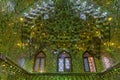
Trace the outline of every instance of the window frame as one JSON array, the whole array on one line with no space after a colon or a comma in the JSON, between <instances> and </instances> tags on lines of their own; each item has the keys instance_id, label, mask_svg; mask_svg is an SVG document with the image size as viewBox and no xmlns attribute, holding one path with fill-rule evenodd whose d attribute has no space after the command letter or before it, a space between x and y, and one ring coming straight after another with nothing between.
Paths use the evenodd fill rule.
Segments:
<instances>
[{"instance_id":1,"label":"window frame","mask_svg":"<svg viewBox=\"0 0 120 80\"><path fill-rule=\"evenodd\" d=\"M95 60L93 56L90 52L86 51L83 53L82 59L83 58L84 71L87 72L92 72L90 68L90 64L88 59L90 58L88 57L92 57L95 69L94 73L95 72L97 72L97 70ZM84 59L86 58L88 63L87 62L89 70L89 71L86 70L85 63Z\"/></svg>"},{"instance_id":2,"label":"window frame","mask_svg":"<svg viewBox=\"0 0 120 80\"><path fill-rule=\"evenodd\" d=\"M34 61L33 72L43 72L45 71L46 60L46 56L44 52L40 51L42 52L40 52L36 54L35 53ZM36 64L36 60L39 59L38 68L38 70L35 70ZM45 68L41 71L41 62L42 64L41 60L44 59L44 63L43 68Z\"/></svg>"},{"instance_id":3,"label":"window frame","mask_svg":"<svg viewBox=\"0 0 120 80\"><path fill-rule=\"evenodd\" d=\"M72 58L71 58L71 55L69 53L65 51L63 51L58 55L58 57L57 57L57 72L71 72L72 71ZM59 59L63 59L63 64L64 64L64 71L59 71ZM69 71L67 71L67 69L66 69L66 61L64 60L69 59L70 62L70 66L69 66L70 68ZM64 55L65 54L65 56L62 57L62 55ZM67 56L66 55L67 55Z\"/></svg>"}]
</instances>

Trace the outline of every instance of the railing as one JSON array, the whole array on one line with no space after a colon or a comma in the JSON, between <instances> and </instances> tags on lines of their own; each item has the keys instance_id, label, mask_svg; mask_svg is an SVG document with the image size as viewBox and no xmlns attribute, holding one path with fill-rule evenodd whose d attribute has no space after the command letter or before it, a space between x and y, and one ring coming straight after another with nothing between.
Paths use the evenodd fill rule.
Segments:
<instances>
[{"instance_id":1,"label":"railing","mask_svg":"<svg viewBox=\"0 0 120 80\"><path fill-rule=\"evenodd\" d=\"M8 58L4 56L1 54L0 55L0 80L27 80L28 76L28 72L23 69L12 61Z\"/></svg>"},{"instance_id":2,"label":"railing","mask_svg":"<svg viewBox=\"0 0 120 80\"><path fill-rule=\"evenodd\" d=\"M99 75L96 74L98 73L40 73L42 74L38 73L31 73L33 74L29 74L30 78L30 80L99 80Z\"/></svg>"},{"instance_id":3,"label":"railing","mask_svg":"<svg viewBox=\"0 0 120 80\"><path fill-rule=\"evenodd\" d=\"M104 80L120 80L120 62L118 63L112 67L105 71L101 73L100 74L101 79Z\"/></svg>"},{"instance_id":4,"label":"railing","mask_svg":"<svg viewBox=\"0 0 120 80\"><path fill-rule=\"evenodd\" d=\"M120 80L120 63L117 64L111 68L103 72L99 73L30 73L23 69L8 58L7 58L0 54L0 80Z\"/></svg>"}]
</instances>

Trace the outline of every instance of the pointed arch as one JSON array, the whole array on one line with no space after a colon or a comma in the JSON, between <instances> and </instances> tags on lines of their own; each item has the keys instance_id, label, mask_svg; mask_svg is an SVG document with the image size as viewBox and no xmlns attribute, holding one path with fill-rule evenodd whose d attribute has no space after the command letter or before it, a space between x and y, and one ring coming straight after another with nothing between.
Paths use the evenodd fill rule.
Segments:
<instances>
[{"instance_id":1,"label":"pointed arch","mask_svg":"<svg viewBox=\"0 0 120 80\"><path fill-rule=\"evenodd\" d=\"M46 56L44 52L40 51L42 52L40 52L35 55L34 62L34 69L33 67L34 70L32 71L39 72L44 72L45 70L45 60Z\"/></svg>"},{"instance_id":2,"label":"pointed arch","mask_svg":"<svg viewBox=\"0 0 120 80\"><path fill-rule=\"evenodd\" d=\"M103 65L105 70L106 69L107 69L113 66L113 61L110 55L109 55L105 52L103 52L101 57L102 59Z\"/></svg>"},{"instance_id":3,"label":"pointed arch","mask_svg":"<svg viewBox=\"0 0 120 80\"><path fill-rule=\"evenodd\" d=\"M96 68L94 58L87 50L83 55L84 68L86 72L96 72Z\"/></svg>"},{"instance_id":4,"label":"pointed arch","mask_svg":"<svg viewBox=\"0 0 120 80\"><path fill-rule=\"evenodd\" d=\"M71 70L71 58L70 54L69 54L65 51L61 51L63 52L59 54L61 55L58 56L58 72L70 72Z\"/></svg>"}]
</instances>

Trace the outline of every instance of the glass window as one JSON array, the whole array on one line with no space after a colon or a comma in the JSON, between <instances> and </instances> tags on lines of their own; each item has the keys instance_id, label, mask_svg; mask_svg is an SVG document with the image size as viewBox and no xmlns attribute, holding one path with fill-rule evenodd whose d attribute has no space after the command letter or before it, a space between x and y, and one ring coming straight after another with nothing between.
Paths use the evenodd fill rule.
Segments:
<instances>
[{"instance_id":1,"label":"glass window","mask_svg":"<svg viewBox=\"0 0 120 80\"><path fill-rule=\"evenodd\" d=\"M44 72L45 62L45 54L42 52L41 52L35 56L34 71L37 72Z\"/></svg>"},{"instance_id":2,"label":"glass window","mask_svg":"<svg viewBox=\"0 0 120 80\"><path fill-rule=\"evenodd\" d=\"M96 72L95 64L94 61L93 57L88 57L89 64L90 68L90 72Z\"/></svg>"},{"instance_id":3,"label":"glass window","mask_svg":"<svg viewBox=\"0 0 120 80\"><path fill-rule=\"evenodd\" d=\"M40 72L44 72L44 64L45 66L44 62L45 64L45 59L43 58L41 58L40 63Z\"/></svg>"},{"instance_id":4,"label":"glass window","mask_svg":"<svg viewBox=\"0 0 120 80\"><path fill-rule=\"evenodd\" d=\"M65 67L66 71L70 71L71 65L71 63L70 58L65 58Z\"/></svg>"},{"instance_id":5,"label":"glass window","mask_svg":"<svg viewBox=\"0 0 120 80\"><path fill-rule=\"evenodd\" d=\"M86 58L84 58L84 61L85 71L90 71L89 68L88 59Z\"/></svg>"},{"instance_id":6,"label":"glass window","mask_svg":"<svg viewBox=\"0 0 120 80\"><path fill-rule=\"evenodd\" d=\"M59 69L58 67L59 71L59 72L63 72L64 70L64 59L62 59L60 58L58 63Z\"/></svg>"},{"instance_id":7,"label":"glass window","mask_svg":"<svg viewBox=\"0 0 120 80\"><path fill-rule=\"evenodd\" d=\"M39 70L39 66L40 60L39 58L36 58L35 65L35 69L34 67L35 70L33 71L38 71Z\"/></svg>"},{"instance_id":8,"label":"glass window","mask_svg":"<svg viewBox=\"0 0 120 80\"><path fill-rule=\"evenodd\" d=\"M83 58L85 71L90 72L96 72L96 69L94 59L92 56L93 55L91 55L87 52L86 51L83 55Z\"/></svg>"},{"instance_id":9,"label":"glass window","mask_svg":"<svg viewBox=\"0 0 120 80\"><path fill-rule=\"evenodd\" d=\"M61 72L70 72L71 70L71 60L70 55L66 52L65 51L59 55L58 60L58 71Z\"/></svg>"},{"instance_id":10,"label":"glass window","mask_svg":"<svg viewBox=\"0 0 120 80\"><path fill-rule=\"evenodd\" d=\"M104 56L102 56L102 60L105 68L106 69L110 68L112 64L111 63L110 59L108 57Z\"/></svg>"},{"instance_id":11,"label":"glass window","mask_svg":"<svg viewBox=\"0 0 120 80\"><path fill-rule=\"evenodd\" d=\"M19 61L20 66L23 67L24 67L25 62L25 58L21 58Z\"/></svg>"}]
</instances>

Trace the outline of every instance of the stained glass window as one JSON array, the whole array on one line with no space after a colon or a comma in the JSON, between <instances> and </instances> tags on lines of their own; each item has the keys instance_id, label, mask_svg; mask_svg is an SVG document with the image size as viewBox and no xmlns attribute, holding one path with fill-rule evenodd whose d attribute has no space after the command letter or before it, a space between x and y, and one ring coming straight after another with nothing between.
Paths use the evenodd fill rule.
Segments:
<instances>
[{"instance_id":1,"label":"stained glass window","mask_svg":"<svg viewBox=\"0 0 120 80\"><path fill-rule=\"evenodd\" d=\"M85 71L90 71L89 68L88 59L86 58L84 58L84 61Z\"/></svg>"},{"instance_id":2,"label":"stained glass window","mask_svg":"<svg viewBox=\"0 0 120 80\"><path fill-rule=\"evenodd\" d=\"M45 62L45 54L41 52L35 56L35 60L34 69L35 72L44 72Z\"/></svg>"},{"instance_id":3,"label":"stained glass window","mask_svg":"<svg viewBox=\"0 0 120 80\"><path fill-rule=\"evenodd\" d=\"M88 57L89 64L90 70L90 72L96 72L95 64L94 61L93 57Z\"/></svg>"},{"instance_id":4,"label":"stained glass window","mask_svg":"<svg viewBox=\"0 0 120 80\"><path fill-rule=\"evenodd\" d=\"M59 59L58 65L59 67L59 71L62 72L64 71L64 59Z\"/></svg>"},{"instance_id":5,"label":"stained glass window","mask_svg":"<svg viewBox=\"0 0 120 80\"><path fill-rule=\"evenodd\" d=\"M90 72L96 72L96 69L94 59L92 56L93 55L91 55L87 52L86 51L83 55L83 59L84 63L85 71Z\"/></svg>"},{"instance_id":6,"label":"stained glass window","mask_svg":"<svg viewBox=\"0 0 120 80\"><path fill-rule=\"evenodd\" d=\"M25 62L25 58L21 58L19 61L20 66L23 67L24 67Z\"/></svg>"},{"instance_id":7,"label":"stained glass window","mask_svg":"<svg viewBox=\"0 0 120 80\"><path fill-rule=\"evenodd\" d=\"M35 70L33 71L38 71L39 69L39 60L40 62L39 58L36 58L35 65L35 69L34 67Z\"/></svg>"},{"instance_id":8,"label":"stained glass window","mask_svg":"<svg viewBox=\"0 0 120 80\"><path fill-rule=\"evenodd\" d=\"M102 60L105 68L106 69L110 68L112 64L111 63L110 59L108 57L104 56L102 56Z\"/></svg>"},{"instance_id":9,"label":"stained glass window","mask_svg":"<svg viewBox=\"0 0 120 80\"><path fill-rule=\"evenodd\" d=\"M40 72L44 72L44 64L45 66L44 62L45 64L45 59L43 58L41 58L40 61Z\"/></svg>"},{"instance_id":10,"label":"stained glass window","mask_svg":"<svg viewBox=\"0 0 120 80\"><path fill-rule=\"evenodd\" d=\"M70 58L65 58L65 64L66 62L65 67L65 69L69 71L70 69L71 64L70 63Z\"/></svg>"},{"instance_id":11,"label":"stained glass window","mask_svg":"<svg viewBox=\"0 0 120 80\"><path fill-rule=\"evenodd\" d=\"M66 52L65 51L59 55L58 60L58 71L61 72L67 72L71 71L71 60L70 55Z\"/></svg>"}]
</instances>

